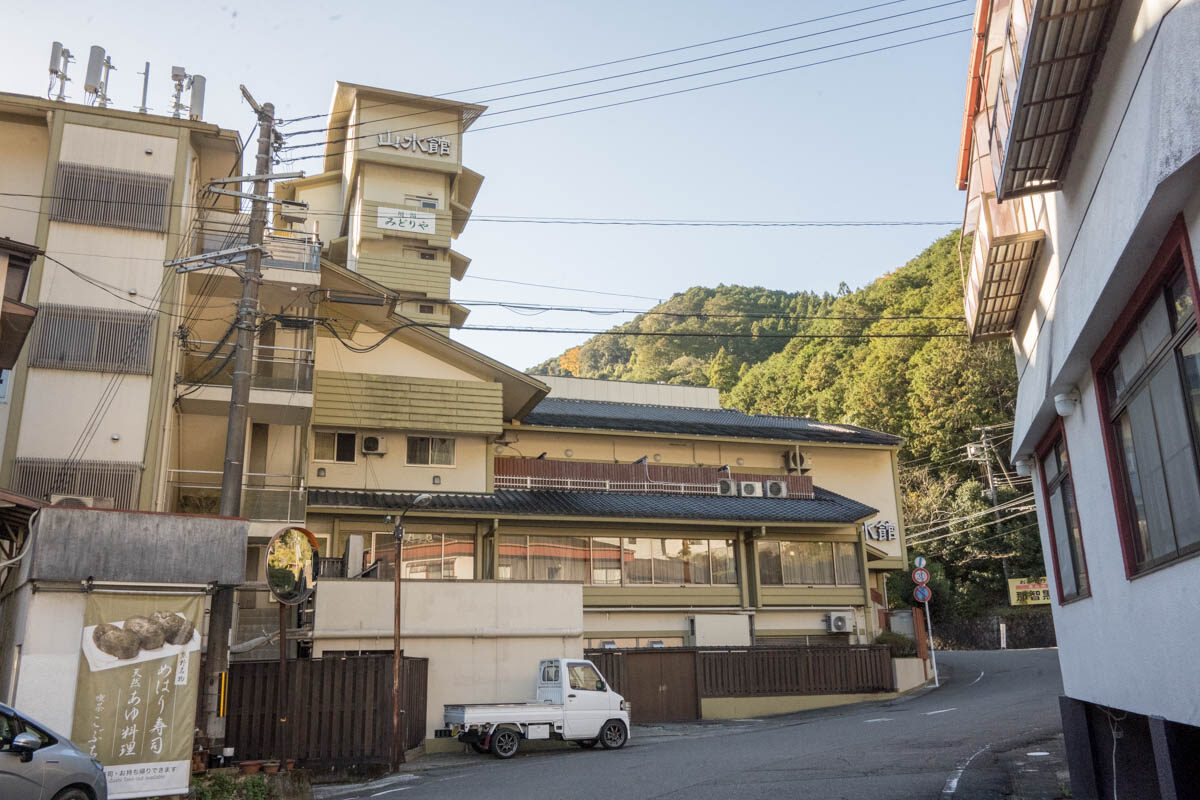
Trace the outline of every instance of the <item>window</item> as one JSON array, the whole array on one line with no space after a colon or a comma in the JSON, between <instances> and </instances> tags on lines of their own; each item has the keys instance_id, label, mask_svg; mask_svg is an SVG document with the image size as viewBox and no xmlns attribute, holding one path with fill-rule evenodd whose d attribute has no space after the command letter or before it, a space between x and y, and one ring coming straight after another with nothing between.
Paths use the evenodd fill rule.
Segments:
<instances>
[{"instance_id":1,"label":"window","mask_svg":"<svg viewBox=\"0 0 1200 800\"><path fill-rule=\"evenodd\" d=\"M1176 225L1127 309L1130 322L1114 330L1095 358L1102 415L1108 419L1105 437L1127 570L1130 576L1200 551L1200 472L1197 465L1197 437L1200 430L1200 334L1197 329L1191 280L1194 274L1181 219ZM1068 516L1066 500L1074 501L1068 466L1054 454L1053 464L1043 464L1047 484L1061 472L1067 472L1067 493L1057 495L1063 506L1059 521L1053 495L1048 495L1056 548L1070 556L1078 522ZM1067 580L1067 571L1083 566L1080 546L1080 564L1060 564L1060 580ZM1086 588L1077 584L1074 588L1080 593Z\"/></svg>"},{"instance_id":2,"label":"window","mask_svg":"<svg viewBox=\"0 0 1200 800\"><path fill-rule=\"evenodd\" d=\"M23 296L28 276L30 265L30 260L15 254L9 254L4 289L4 299L20 302Z\"/></svg>"},{"instance_id":3,"label":"window","mask_svg":"<svg viewBox=\"0 0 1200 800\"><path fill-rule=\"evenodd\" d=\"M403 248L403 258L415 260L437 261L437 252L433 250L413 248Z\"/></svg>"},{"instance_id":4,"label":"window","mask_svg":"<svg viewBox=\"0 0 1200 800\"><path fill-rule=\"evenodd\" d=\"M1056 577L1060 602L1090 595L1090 590L1067 448L1060 425L1052 431L1047 444L1040 450L1042 491L1046 504L1053 565Z\"/></svg>"},{"instance_id":5,"label":"window","mask_svg":"<svg viewBox=\"0 0 1200 800\"><path fill-rule=\"evenodd\" d=\"M314 433L314 459L318 461L332 461L342 463L354 463L356 459L357 446L357 435L352 432L319 432Z\"/></svg>"},{"instance_id":6,"label":"window","mask_svg":"<svg viewBox=\"0 0 1200 800\"><path fill-rule=\"evenodd\" d=\"M430 437L408 436L407 441L407 465L437 465L454 466L454 439L443 437Z\"/></svg>"},{"instance_id":7,"label":"window","mask_svg":"<svg viewBox=\"0 0 1200 800\"><path fill-rule=\"evenodd\" d=\"M599 674L591 664L584 662L570 662L568 666L569 683L571 690L603 691L603 682Z\"/></svg>"},{"instance_id":8,"label":"window","mask_svg":"<svg viewBox=\"0 0 1200 800\"><path fill-rule=\"evenodd\" d=\"M30 336L30 366L58 369L136 374L150 374L152 359L150 343L153 316L146 313L44 303L40 308Z\"/></svg>"},{"instance_id":9,"label":"window","mask_svg":"<svg viewBox=\"0 0 1200 800\"><path fill-rule=\"evenodd\" d=\"M401 544L402 577L406 579L425 580L474 580L475 556L475 540L472 534L417 533L407 532ZM373 533L371 559L387 565L384 574L389 574L395 560L393 531Z\"/></svg>"},{"instance_id":10,"label":"window","mask_svg":"<svg viewBox=\"0 0 1200 800\"><path fill-rule=\"evenodd\" d=\"M12 380L12 371L7 369L0 370L0 403L7 402L9 398L10 388Z\"/></svg>"},{"instance_id":11,"label":"window","mask_svg":"<svg viewBox=\"0 0 1200 800\"><path fill-rule=\"evenodd\" d=\"M438 201L435 197L406 194L405 199L405 204L426 209L438 209Z\"/></svg>"},{"instance_id":12,"label":"window","mask_svg":"<svg viewBox=\"0 0 1200 800\"><path fill-rule=\"evenodd\" d=\"M418 312L422 314L431 315L435 313L437 308L432 304L418 304Z\"/></svg>"},{"instance_id":13,"label":"window","mask_svg":"<svg viewBox=\"0 0 1200 800\"><path fill-rule=\"evenodd\" d=\"M848 542L833 542L766 540L760 540L756 543L759 562L759 577L762 585L853 585L861 585L861 572L856 544Z\"/></svg>"},{"instance_id":14,"label":"window","mask_svg":"<svg viewBox=\"0 0 1200 800\"><path fill-rule=\"evenodd\" d=\"M733 540L692 540L676 539L562 536L510 535L498 536L496 579L578 582L601 586L638 585L737 585Z\"/></svg>"}]
</instances>

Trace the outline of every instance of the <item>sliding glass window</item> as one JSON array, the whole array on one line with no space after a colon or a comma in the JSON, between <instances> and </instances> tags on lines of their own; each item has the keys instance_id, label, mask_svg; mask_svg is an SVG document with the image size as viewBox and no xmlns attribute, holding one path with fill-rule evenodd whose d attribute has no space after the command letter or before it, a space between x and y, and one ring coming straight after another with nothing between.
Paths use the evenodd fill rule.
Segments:
<instances>
[{"instance_id":1,"label":"sliding glass window","mask_svg":"<svg viewBox=\"0 0 1200 800\"><path fill-rule=\"evenodd\" d=\"M861 583L861 571L856 544L845 542L827 542L772 540L758 540L757 545L760 583L765 586L776 585L851 585L856 586Z\"/></svg>"},{"instance_id":2,"label":"sliding glass window","mask_svg":"<svg viewBox=\"0 0 1200 800\"><path fill-rule=\"evenodd\" d=\"M504 534L497 537L497 579L579 582L594 585L736 585L735 540L683 539L513 535Z\"/></svg>"}]
</instances>

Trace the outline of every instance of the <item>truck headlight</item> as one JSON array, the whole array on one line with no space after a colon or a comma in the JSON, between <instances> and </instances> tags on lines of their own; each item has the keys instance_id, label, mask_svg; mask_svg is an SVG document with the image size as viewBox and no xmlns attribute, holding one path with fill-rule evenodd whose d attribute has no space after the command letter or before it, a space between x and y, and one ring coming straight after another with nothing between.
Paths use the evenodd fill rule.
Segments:
<instances>
[{"instance_id":1,"label":"truck headlight","mask_svg":"<svg viewBox=\"0 0 1200 800\"><path fill-rule=\"evenodd\" d=\"M632 711L632 706L630 702L626 700L622 700L620 708L624 712L628 713Z\"/></svg>"}]
</instances>

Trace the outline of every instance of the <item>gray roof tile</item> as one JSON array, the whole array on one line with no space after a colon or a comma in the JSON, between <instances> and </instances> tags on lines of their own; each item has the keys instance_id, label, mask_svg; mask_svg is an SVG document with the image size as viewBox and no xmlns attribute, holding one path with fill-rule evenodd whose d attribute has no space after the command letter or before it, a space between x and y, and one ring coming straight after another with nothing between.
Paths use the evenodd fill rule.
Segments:
<instances>
[{"instance_id":1,"label":"gray roof tile","mask_svg":"<svg viewBox=\"0 0 1200 800\"><path fill-rule=\"evenodd\" d=\"M897 446L903 441L897 436L848 424L820 422L806 417L752 415L729 409L709 409L646 405L548 397L540 402L522 421L524 425L555 427L582 428L756 438L822 443L846 443Z\"/></svg>"}]
</instances>

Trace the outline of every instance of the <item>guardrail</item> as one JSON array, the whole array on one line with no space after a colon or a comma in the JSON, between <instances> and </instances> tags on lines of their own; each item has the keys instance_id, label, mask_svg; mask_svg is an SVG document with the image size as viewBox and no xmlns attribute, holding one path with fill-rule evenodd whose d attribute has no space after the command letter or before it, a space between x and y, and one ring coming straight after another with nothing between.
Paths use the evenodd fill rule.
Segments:
<instances>
[{"instance_id":1,"label":"guardrail","mask_svg":"<svg viewBox=\"0 0 1200 800\"><path fill-rule=\"evenodd\" d=\"M311 392L313 384L313 350L309 348L294 348L260 345L255 347L252 363L251 386L256 388L298 392ZM195 385L231 386L232 380L234 342L219 343L201 340L189 340L188 344L197 349L185 353L183 382Z\"/></svg>"},{"instance_id":2,"label":"guardrail","mask_svg":"<svg viewBox=\"0 0 1200 800\"><path fill-rule=\"evenodd\" d=\"M303 523L306 512L306 491L303 478L295 475L263 473L244 473L242 493L242 516L255 520ZM168 482L172 495L172 507L176 513L203 514L219 514L222 475L221 471L174 469L168 471Z\"/></svg>"}]
</instances>

